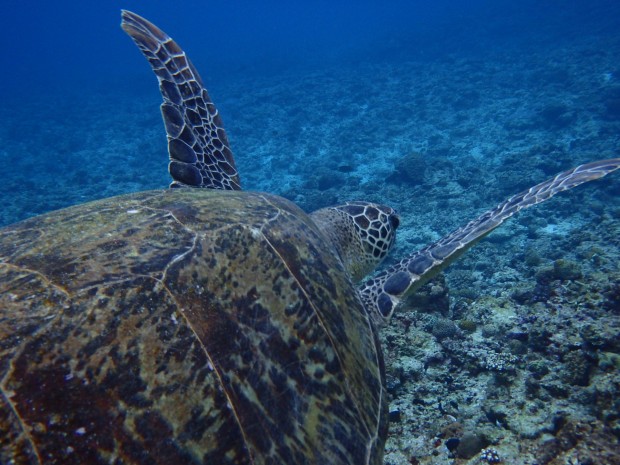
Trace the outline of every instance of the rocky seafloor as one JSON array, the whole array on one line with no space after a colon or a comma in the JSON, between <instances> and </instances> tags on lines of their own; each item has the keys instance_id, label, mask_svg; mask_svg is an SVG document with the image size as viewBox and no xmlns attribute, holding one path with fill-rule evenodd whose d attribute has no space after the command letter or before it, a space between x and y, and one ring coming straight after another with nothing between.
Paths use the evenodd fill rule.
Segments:
<instances>
[{"instance_id":1,"label":"rocky seafloor","mask_svg":"<svg viewBox=\"0 0 620 465\"><path fill-rule=\"evenodd\" d=\"M347 200L364 199L390 204L400 212L401 224L394 259L430 243L517 192L581 162L620 156L620 42L605 37L576 39L561 46L540 47L516 54L497 50L482 57L444 56L439 59L367 62L326 70L231 81L209 89L223 116L245 187L273 192L292 199L308 211ZM615 173L518 215L482 242L404 304L382 335L386 360L391 422L385 465L504 463L537 465L620 464L620 175ZM119 95L112 89L71 98L50 97L0 108L0 168L3 173L1 224L91 199L168 185L165 142L155 94Z\"/></svg>"}]
</instances>

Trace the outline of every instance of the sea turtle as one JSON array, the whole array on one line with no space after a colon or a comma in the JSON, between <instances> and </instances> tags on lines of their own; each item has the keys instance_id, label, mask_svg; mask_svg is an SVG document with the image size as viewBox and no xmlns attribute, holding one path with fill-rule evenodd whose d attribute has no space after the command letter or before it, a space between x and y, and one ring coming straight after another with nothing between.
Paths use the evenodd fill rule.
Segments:
<instances>
[{"instance_id":1,"label":"sea turtle","mask_svg":"<svg viewBox=\"0 0 620 465\"><path fill-rule=\"evenodd\" d=\"M283 464L380 465L387 431L386 397L381 350L377 341L378 327L389 319L400 299L517 211L545 200L559 192L600 177L620 167L620 159L594 162L572 169L515 196L451 234L361 284L356 284L388 254L399 220L393 208L366 202L352 202L306 214L288 200L265 193L240 191L241 184L221 120L198 74L179 46L154 25L127 10L122 12L122 26L148 59L159 80L163 99L162 112L168 137L172 186L182 188L136 193L85 204L33 218L0 230L0 462L4 464Z\"/></svg>"}]
</instances>

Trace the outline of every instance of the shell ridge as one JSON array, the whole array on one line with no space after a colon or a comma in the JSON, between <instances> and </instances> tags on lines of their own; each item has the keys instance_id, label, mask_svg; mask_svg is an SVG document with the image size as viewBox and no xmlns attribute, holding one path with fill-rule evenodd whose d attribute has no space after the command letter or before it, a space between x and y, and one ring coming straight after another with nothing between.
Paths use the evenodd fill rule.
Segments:
<instances>
[{"instance_id":1,"label":"shell ridge","mask_svg":"<svg viewBox=\"0 0 620 465\"><path fill-rule=\"evenodd\" d=\"M319 324L324 331L337 358L340 366L344 368L344 363L339 350L339 344L336 344L330 332L326 330L326 326L312 298L306 291L302 283L298 277L289 266L285 258L280 254L275 246L271 242L267 236L262 233L262 227L260 232L262 237L271 250L280 258L282 264L287 270L293 278L306 298L308 303L312 308ZM349 378L344 376L347 392L358 414L362 417L362 411L357 397L351 387ZM279 216L281 209L267 198L262 196L263 199L277 210L278 214L271 219L268 219L267 222L272 221ZM374 438L373 432L369 431L364 423L362 423L367 430L366 433ZM370 449L367 444L367 456L369 456L371 447ZM366 318L367 322L370 319ZM378 413L380 416L380 409Z\"/></svg>"},{"instance_id":2,"label":"shell ridge","mask_svg":"<svg viewBox=\"0 0 620 465\"><path fill-rule=\"evenodd\" d=\"M22 271L41 278L43 282L58 291L64 295L68 298L70 298L70 293L63 287L55 283L51 280L44 274L38 271L9 262L0 262L0 267L4 266L13 269L17 271Z\"/></svg>"},{"instance_id":3,"label":"shell ridge","mask_svg":"<svg viewBox=\"0 0 620 465\"><path fill-rule=\"evenodd\" d=\"M6 404L11 409L12 415L17 421L20 429L26 438L31 449L34 453L37 459L39 465L44 463L35 442L32 437L27 426L24 422L22 418L11 399L9 393L14 391L9 391L5 388L7 379L13 370L13 361L21 355L25 349L28 341L24 341L16 349L14 354L9 361L9 366L4 375L0 381L0 395ZM44 327L37 331L37 333L48 327L52 320L50 320Z\"/></svg>"},{"instance_id":4,"label":"shell ridge","mask_svg":"<svg viewBox=\"0 0 620 465\"><path fill-rule=\"evenodd\" d=\"M150 200L149 198L136 202L136 208L141 208L149 211L162 213L171 218L193 236L191 246L185 251L173 257L165 266L162 270L158 272L159 276L144 274L132 274L129 278L113 281L106 281L107 285L128 281L140 277L151 279L156 282L172 301L177 309L177 313L183 320L194 336L197 342L208 360L211 366L229 406L236 423L243 438L245 448L248 452L248 456L251 464L256 463L249 452L250 448L246 433L240 421L238 413L229 393L226 389L222 377L222 373L200 337L194 325L183 308L176 294L166 283L169 270L175 265L181 262L196 250L200 236L198 232L184 222L169 208L163 208L151 207L143 204L145 200ZM222 231L230 228L229 224L222 227L210 230L208 232ZM99 286L99 284L94 284L82 289L81 293ZM168 191L161 191L156 197L164 197Z\"/></svg>"},{"instance_id":5,"label":"shell ridge","mask_svg":"<svg viewBox=\"0 0 620 465\"><path fill-rule=\"evenodd\" d=\"M196 246L199 238L199 236L197 232L189 228L178 220L173 213L170 213L170 216L180 223L189 232L193 233L192 245L185 251L173 257L170 262L166 265L162 271L162 274L160 279L161 283L165 286L165 282L168 271L175 263L182 261L185 257L189 255L196 250Z\"/></svg>"},{"instance_id":6,"label":"shell ridge","mask_svg":"<svg viewBox=\"0 0 620 465\"><path fill-rule=\"evenodd\" d=\"M196 249L197 243L199 239L199 234L194 230L190 228L177 218L170 210L150 208L152 210L165 211L181 225L194 234L192 245L187 251L174 257L166 266L163 271L161 278L150 277L159 283L174 303L178 313L185 322L195 337L195 341L199 344L210 364L217 379L222 392L227 399L227 403L237 424L243 438L245 448L248 452L247 456L250 460L250 464L256 464L250 453L250 444L248 437L237 412L237 409L230 394L226 388L224 383L222 374L218 365L214 360L209 351L203 342L193 323L184 310L180 301L176 298L176 294L166 285L166 278L169 268L175 264L180 262ZM224 230L230 227L226 226L216 230Z\"/></svg>"},{"instance_id":7,"label":"shell ridge","mask_svg":"<svg viewBox=\"0 0 620 465\"><path fill-rule=\"evenodd\" d=\"M226 388L223 379L222 374L219 367L212 357L207 348L202 341L194 326L186 314L181 308L179 303L170 290L165 285L163 286L177 305L178 311L194 335L198 343L202 349L210 364L216 377L217 377L222 392L227 399L227 403L237 424L243 438L245 448L248 452L247 456L250 460L250 464L255 464L255 461L250 453L249 440L238 414L237 409L232 399L230 394Z\"/></svg>"}]
</instances>

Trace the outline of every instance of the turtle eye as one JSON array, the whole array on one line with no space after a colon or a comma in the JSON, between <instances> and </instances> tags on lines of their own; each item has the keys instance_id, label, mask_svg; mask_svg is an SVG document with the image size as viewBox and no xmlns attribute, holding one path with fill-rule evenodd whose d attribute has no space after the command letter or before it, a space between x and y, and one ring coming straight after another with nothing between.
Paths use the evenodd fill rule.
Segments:
<instances>
[{"instance_id":1,"label":"turtle eye","mask_svg":"<svg viewBox=\"0 0 620 465\"><path fill-rule=\"evenodd\" d=\"M389 220L392 227L395 230L399 227L400 223L400 221L399 216L395 213L394 213L390 215Z\"/></svg>"}]
</instances>

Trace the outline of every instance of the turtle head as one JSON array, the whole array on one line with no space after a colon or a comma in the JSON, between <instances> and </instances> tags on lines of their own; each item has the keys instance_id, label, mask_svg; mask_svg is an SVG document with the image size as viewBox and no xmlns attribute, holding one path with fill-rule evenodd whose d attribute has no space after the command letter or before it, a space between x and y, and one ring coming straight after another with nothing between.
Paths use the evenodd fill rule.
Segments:
<instances>
[{"instance_id":1,"label":"turtle head","mask_svg":"<svg viewBox=\"0 0 620 465\"><path fill-rule=\"evenodd\" d=\"M399 218L395 210L387 206L368 202L355 201L340 205L320 209L310 214L312 219L322 232L328 236L338 251L341 259L354 282L358 282L377 267L389 252L395 241L396 230L399 225Z\"/></svg>"}]
</instances>

